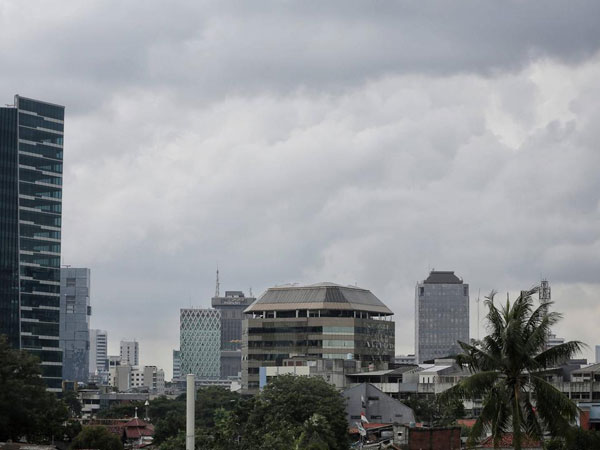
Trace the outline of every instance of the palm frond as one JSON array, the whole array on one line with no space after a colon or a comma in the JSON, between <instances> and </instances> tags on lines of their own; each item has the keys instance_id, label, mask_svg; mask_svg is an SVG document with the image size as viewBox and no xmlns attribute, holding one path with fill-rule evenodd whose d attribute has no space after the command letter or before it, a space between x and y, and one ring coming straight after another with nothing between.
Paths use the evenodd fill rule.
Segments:
<instances>
[{"instance_id":1,"label":"palm frond","mask_svg":"<svg viewBox=\"0 0 600 450\"><path fill-rule=\"evenodd\" d=\"M575 420L578 409L575 403L567 397L561 392L541 377L531 375L531 383L533 387L532 394L535 400L536 406L536 410L549 431L554 435L561 435Z\"/></svg>"},{"instance_id":2,"label":"palm frond","mask_svg":"<svg viewBox=\"0 0 600 450\"><path fill-rule=\"evenodd\" d=\"M533 358L536 363L542 368L555 367L565 362L581 352L586 347L585 344L579 341L569 341L550 348L544 351Z\"/></svg>"}]
</instances>

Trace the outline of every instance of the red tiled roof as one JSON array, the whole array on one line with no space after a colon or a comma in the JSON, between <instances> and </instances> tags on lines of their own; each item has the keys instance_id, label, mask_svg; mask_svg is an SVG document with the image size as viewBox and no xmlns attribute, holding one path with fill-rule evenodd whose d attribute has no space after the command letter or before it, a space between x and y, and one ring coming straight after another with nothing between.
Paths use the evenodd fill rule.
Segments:
<instances>
[{"instance_id":1,"label":"red tiled roof","mask_svg":"<svg viewBox=\"0 0 600 450\"><path fill-rule=\"evenodd\" d=\"M476 422L476 419L457 419L457 425L461 426L465 426L470 428L473 427Z\"/></svg>"},{"instance_id":2,"label":"red tiled roof","mask_svg":"<svg viewBox=\"0 0 600 450\"><path fill-rule=\"evenodd\" d=\"M497 448L513 448L513 433L505 433L500 440ZM541 442L524 436L522 438L521 447L526 448L541 448ZM482 441L477 448L494 448L494 440L492 435Z\"/></svg>"},{"instance_id":3,"label":"red tiled roof","mask_svg":"<svg viewBox=\"0 0 600 450\"><path fill-rule=\"evenodd\" d=\"M150 425L146 422L136 417L136 418L133 419L129 421L124 424L125 427L146 427Z\"/></svg>"},{"instance_id":4,"label":"red tiled roof","mask_svg":"<svg viewBox=\"0 0 600 450\"><path fill-rule=\"evenodd\" d=\"M137 427L133 427L131 428L126 428L125 430L125 434L127 439L135 439L139 438L143 436L153 436L154 432L152 430L145 428Z\"/></svg>"}]
</instances>

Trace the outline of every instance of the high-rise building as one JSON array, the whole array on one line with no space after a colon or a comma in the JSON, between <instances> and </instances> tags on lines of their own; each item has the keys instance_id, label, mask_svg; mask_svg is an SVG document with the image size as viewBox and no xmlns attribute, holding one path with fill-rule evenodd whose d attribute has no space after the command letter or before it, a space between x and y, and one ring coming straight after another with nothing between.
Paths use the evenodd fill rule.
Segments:
<instances>
[{"instance_id":1,"label":"high-rise building","mask_svg":"<svg viewBox=\"0 0 600 450\"><path fill-rule=\"evenodd\" d=\"M13 107L0 107L0 334L5 334L13 347L26 350L40 358L42 375L50 391L60 391L62 383L62 353L59 340L60 300L61 211L63 151L64 107L16 95Z\"/></svg>"},{"instance_id":2,"label":"high-rise building","mask_svg":"<svg viewBox=\"0 0 600 450\"><path fill-rule=\"evenodd\" d=\"M260 385L261 370L266 373L266 368L290 365L290 359L297 358L300 365L302 359L319 360L357 360L362 367L387 368L389 363L393 362L395 345L394 337L395 333L394 323L391 319L393 312L368 290L354 286L343 286L332 283L320 283L306 286L289 285L270 288L245 311L246 318L243 325L242 389L246 392L256 392Z\"/></svg>"},{"instance_id":3,"label":"high-rise building","mask_svg":"<svg viewBox=\"0 0 600 450\"><path fill-rule=\"evenodd\" d=\"M60 343L63 350L63 379L68 381L87 382L89 375L89 355L90 351L89 322L91 313L90 298L90 269L84 268L69 268L61 268L61 292L60 315Z\"/></svg>"},{"instance_id":4,"label":"high-rise building","mask_svg":"<svg viewBox=\"0 0 600 450\"><path fill-rule=\"evenodd\" d=\"M96 329L90 329L90 343L89 366L89 371L91 375L97 372L106 372L108 369L108 342L107 331Z\"/></svg>"},{"instance_id":5,"label":"high-rise building","mask_svg":"<svg viewBox=\"0 0 600 450\"><path fill-rule=\"evenodd\" d=\"M241 369L242 327L243 311L256 300L254 297L246 297L242 291L226 291L224 297L218 296L213 297L211 301L212 307L220 311L221 323L221 340L220 347L221 351L220 362L220 377L223 379L239 376Z\"/></svg>"},{"instance_id":6,"label":"high-rise building","mask_svg":"<svg viewBox=\"0 0 600 450\"><path fill-rule=\"evenodd\" d=\"M173 357L173 367L172 382L176 382L180 380L181 378L181 366L180 351L174 349L172 359Z\"/></svg>"},{"instance_id":7,"label":"high-rise building","mask_svg":"<svg viewBox=\"0 0 600 450\"><path fill-rule=\"evenodd\" d=\"M194 374L198 380L207 379L219 379L220 375L221 320L221 314L219 310L190 308L180 310L180 350L181 372L185 374Z\"/></svg>"},{"instance_id":8,"label":"high-rise building","mask_svg":"<svg viewBox=\"0 0 600 450\"><path fill-rule=\"evenodd\" d=\"M121 365L138 366L139 364L139 344L136 340L131 341L122 340L120 343L120 351Z\"/></svg>"},{"instance_id":9,"label":"high-rise building","mask_svg":"<svg viewBox=\"0 0 600 450\"><path fill-rule=\"evenodd\" d=\"M465 283L451 271L431 271L429 277L421 283L417 284L415 294L415 354L418 363L457 354L462 352L457 341L469 342L469 285Z\"/></svg>"}]
</instances>

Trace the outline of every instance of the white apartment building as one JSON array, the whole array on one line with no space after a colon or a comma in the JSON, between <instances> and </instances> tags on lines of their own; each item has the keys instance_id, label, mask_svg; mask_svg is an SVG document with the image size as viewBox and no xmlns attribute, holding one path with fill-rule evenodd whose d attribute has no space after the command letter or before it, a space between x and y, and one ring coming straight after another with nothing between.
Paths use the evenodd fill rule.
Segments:
<instances>
[{"instance_id":1,"label":"white apartment building","mask_svg":"<svg viewBox=\"0 0 600 450\"><path fill-rule=\"evenodd\" d=\"M120 343L120 357L122 365L137 366L139 365L139 344L136 340L131 341L122 340Z\"/></svg>"}]
</instances>

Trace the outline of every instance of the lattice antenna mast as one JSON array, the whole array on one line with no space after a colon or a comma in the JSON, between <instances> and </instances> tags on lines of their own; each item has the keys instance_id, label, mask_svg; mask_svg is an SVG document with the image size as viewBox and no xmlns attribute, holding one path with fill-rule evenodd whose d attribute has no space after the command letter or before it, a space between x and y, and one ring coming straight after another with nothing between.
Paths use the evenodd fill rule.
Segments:
<instances>
[{"instance_id":1,"label":"lattice antenna mast","mask_svg":"<svg viewBox=\"0 0 600 450\"><path fill-rule=\"evenodd\" d=\"M217 265L216 276L216 282L215 297L220 297L220 287L219 274L219 270Z\"/></svg>"},{"instance_id":2,"label":"lattice antenna mast","mask_svg":"<svg viewBox=\"0 0 600 450\"><path fill-rule=\"evenodd\" d=\"M551 289L549 283L547 279L542 279L540 286L539 293L539 299L540 303L550 302L551 298Z\"/></svg>"}]
</instances>

